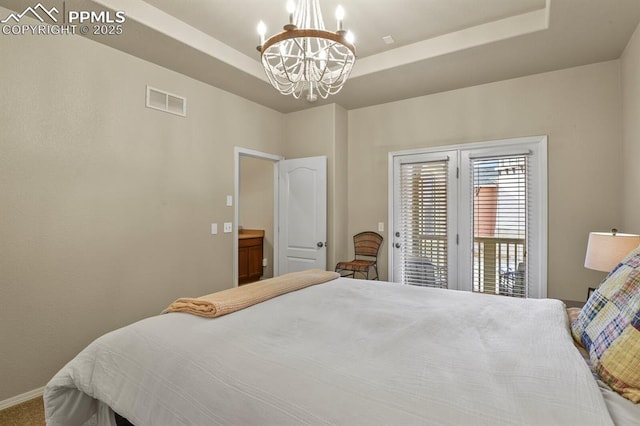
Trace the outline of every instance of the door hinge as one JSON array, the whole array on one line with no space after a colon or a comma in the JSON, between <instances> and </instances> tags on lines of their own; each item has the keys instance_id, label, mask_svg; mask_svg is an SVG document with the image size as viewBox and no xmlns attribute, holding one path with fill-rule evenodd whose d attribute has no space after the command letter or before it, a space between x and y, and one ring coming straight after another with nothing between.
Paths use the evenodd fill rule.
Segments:
<instances>
[{"instance_id":1,"label":"door hinge","mask_svg":"<svg viewBox=\"0 0 640 426\"><path fill-rule=\"evenodd\" d=\"M459 234L456 234L456 245L459 245Z\"/></svg>"},{"instance_id":2,"label":"door hinge","mask_svg":"<svg viewBox=\"0 0 640 426\"><path fill-rule=\"evenodd\" d=\"M456 178L459 178L459 167L457 167L456 170Z\"/></svg>"}]
</instances>

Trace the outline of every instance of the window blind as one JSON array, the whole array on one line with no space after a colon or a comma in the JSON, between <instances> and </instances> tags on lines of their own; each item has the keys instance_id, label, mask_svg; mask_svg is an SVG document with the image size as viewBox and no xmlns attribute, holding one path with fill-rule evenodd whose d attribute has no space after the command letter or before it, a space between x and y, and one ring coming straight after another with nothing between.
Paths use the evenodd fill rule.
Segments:
<instances>
[{"instance_id":1,"label":"window blind","mask_svg":"<svg viewBox=\"0 0 640 426\"><path fill-rule=\"evenodd\" d=\"M528 291L527 256L529 211L528 204L529 183L528 154L519 154L499 157L472 158L470 163L473 193L472 201L473 241L473 291L517 297L527 297Z\"/></svg>"},{"instance_id":2,"label":"window blind","mask_svg":"<svg viewBox=\"0 0 640 426\"><path fill-rule=\"evenodd\" d=\"M447 183L448 159L434 161L402 164L400 168L400 232L395 234L399 243L402 282L406 284L447 288L447 252L447 200L448 192Z\"/></svg>"}]
</instances>

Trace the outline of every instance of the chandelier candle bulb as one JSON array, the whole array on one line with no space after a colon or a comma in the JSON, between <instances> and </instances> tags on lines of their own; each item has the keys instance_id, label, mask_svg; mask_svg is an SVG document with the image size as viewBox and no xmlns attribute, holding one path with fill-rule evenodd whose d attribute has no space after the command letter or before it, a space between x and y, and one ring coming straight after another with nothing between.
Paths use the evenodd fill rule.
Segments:
<instances>
[{"instance_id":1,"label":"chandelier candle bulb","mask_svg":"<svg viewBox=\"0 0 640 426\"><path fill-rule=\"evenodd\" d=\"M266 27L263 21L260 21L258 24L257 29L258 35L259 33L259 38L260 46L263 46L265 41Z\"/></svg>"},{"instance_id":2,"label":"chandelier candle bulb","mask_svg":"<svg viewBox=\"0 0 640 426\"><path fill-rule=\"evenodd\" d=\"M353 44L355 40L355 38L354 34L350 31L348 31L345 36L345 40L350 44Z\"/></svg>"},{"instance_id":3,"label":"chandelier candle bulb","mask_svg":"<svg viewBox=\"0 0 640 426\"><path fill-rule=\"evenodd\" d=\"M344 8L340 5L336 8L336 10L335 14L337 21L337 30L338 32L343 31L343 22L345 14Z\"/></svg>"},{"instance_id":4,"label":"chandelier candle bulb","mask_svg":"<svg viewBox=\"0 0 640 426\"><path fill-rule=\"evenodd\" d=\"M289 15L289 24L292 25L294 24L294 20L295 4L293 0L289 0L287 3L287 11Z\"/></svg>"}]
</instances>

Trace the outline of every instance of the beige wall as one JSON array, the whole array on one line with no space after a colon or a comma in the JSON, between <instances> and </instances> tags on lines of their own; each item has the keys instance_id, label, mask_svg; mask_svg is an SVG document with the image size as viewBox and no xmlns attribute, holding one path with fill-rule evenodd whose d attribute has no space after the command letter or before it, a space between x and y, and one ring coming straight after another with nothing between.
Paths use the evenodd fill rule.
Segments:
<instances>
[{"instance_id":1,"label":"beige wall","mask_svg":"<svg viewBox=\"0 0 640 426\"><path fill-rule=\"evenodd\" d=\"M0 42L0 128L0 338L0 401L45 385L52 375L91 341L103 333L158 312L176 297L199 295L232 286L233 234L210 235L210 223L233 221L233 208L225 205L225 196L233 193L233 153L234 145L293 158L320 155L328 156L328 268L353 254L351 236L359 231L377 229L377 222L387 222L387 158L390 151L532 135L549 135L549 296L581 300L602 275L582 268L588 231L620 226L626 231L640 232L637 191L640 175L634 160L640 156L639 102L640 38L637 30L622 60L622 80L618 61L610 62L495 83L350 111L333 104L284 115L80 37L1 37ZM188 97L188 118L182 118L143 108L146 84ZM385 241L381 261L383 279L387 277L386 263L389 241ZM623 144L621 113L625 113ZM624 172L625 188L619 189Z\"/></svg>"},{"instance_id":2,"label":"beige wall","mask_svg":"<svg viewBox=\"0 0 640 426\"><path fill-rule=\"evenodd\" d=\"M621 58L621 68L623 115L623 177L622 184L623 190L622 197L623 231L634 233L640 233L640 109L640 25L632 37Z\"/></svg>"},{"instance_id":3,"label":"beige wall","mask_svg":"<svg viewBox=\"0 0 640 426\"><path fill-rule=\"evenodd\" d=\"M365 230L376 230L378 221L387 223L388 194L387 189L388 153L412 148L431 147L532 135L548 135L548 199L549 212L548 296L573 300L585 300L587 287L599 282L603 275L583 268L588 232L621 225L621 115L619 61L607 62L473 87L381 105L349 111L348 226L349 235ZM381 264L381 276L387 278L387 263L388 235L385 235Z\"/></svg>"},{"instance_id":4,"label":"beige wall","mask_svg":"<svg viewBox=\"0 0 640 426\"><path fill-rule=\"evenodd\" d=\"M263 278L273 277L274 217L274 161L244 156L240 156L240 163L239 219L238 225L246 229L260 229L266 231L263 246L263 258L267 259L267 266L263 268Z\"/></svg>"},{"instance_id":5,"label":"beige wall","mask_svg":"<svg viewBox=\"0 0 640 426\"><path fill-rule=\"evenodd\" d=\"M332 270L337 260L342 260L346 251L344 243L346 229L347 189L346 181L347 177L347 110L335 104L331 104L298 112L290 113L284 116L284 155L288 158L296 158L316 156L327 156L327 237L328 241L327 258L327 269Z\"/></svg>"},{"instance_id":6,"label":"beige wall","mask_svg":"<svg viewBox=\"0 0 640 426\"><path fill-rule=\"evenodd\" d=\"M333 201L331 213L332 220L330 222L332 231L331 240L333 244L331 248L333 257L327 266L330 270L334 269L336 262L344 260L350 260L348 246L352 241L348 231L348 120L348 111L336 104L335 113L335 137L332 154L334 159L333 178L335 183L333 187Z\"/></svg>"},{"instance_id":7,"label":"beige wall","mask_svg":"<svg viewBox=\"0 0 640 426\"><path fill-rule=\"evenodd\" d=\"M232 234L210 235L210 224L233 220L233 208L225 205L226 194L233 194L234 145L277 154L281 150L282 114L80 37L2 36L0 46L0 226L0 401L43 386L57 371L91 341L106 332L161 311L176 297L204 294L232 286ZM145 84L188 97L187 119L145 108Z\"/></svg>"}]
</instances>

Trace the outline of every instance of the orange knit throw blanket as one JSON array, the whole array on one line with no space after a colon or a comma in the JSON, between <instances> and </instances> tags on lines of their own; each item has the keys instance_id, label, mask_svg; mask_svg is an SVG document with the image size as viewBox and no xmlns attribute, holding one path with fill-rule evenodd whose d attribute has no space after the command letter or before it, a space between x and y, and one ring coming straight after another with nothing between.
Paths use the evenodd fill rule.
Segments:
<instances>
[{"instance_id":1,"label":"orange knit throw blanket","mask_svg":"<svg viewBox=\"0 0 640 426\"><path fill-rule=\"evenodd\" d=\"M338 278L339 274L335 272L325 271L316 269L291 273L265 280L214 293L197 298L180 298L173 302L164 312L184 312L209 318L213 318L237 311L280 295L314 285L322 283Z\"/></svg>"}]
</instances>

